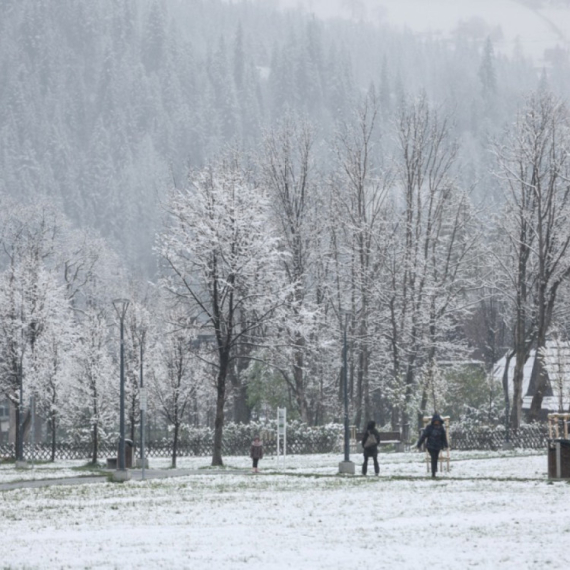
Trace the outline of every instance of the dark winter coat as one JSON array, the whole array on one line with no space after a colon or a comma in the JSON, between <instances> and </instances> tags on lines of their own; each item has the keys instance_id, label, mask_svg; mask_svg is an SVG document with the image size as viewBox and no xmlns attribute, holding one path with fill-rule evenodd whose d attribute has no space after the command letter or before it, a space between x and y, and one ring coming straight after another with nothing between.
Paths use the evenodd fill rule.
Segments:
<instances>
[{"instance_id":1,"label":"dark winter coat","mask_svg":"<svg viewBox=\"0 0 570 570\"><path fill-rule=\"evenodd\" d=\"M263 457L263 449L262 444L261 442L255 443L257 442L253 442L251 446L250 453L250 457L253 459L262 459Z\"/></svg>"},{"instance_id":2,"label":"dark winter coat","mask_svg":"<svg viewBox=\"0 0 570 570\"><path fill-rule=\"evenodd\" d=\"M367 430L364 432L362 440L362 446L364 450L364 454L370 456L374 455L378 453L378 444L380 440L380 436L378 431L376 429L374 421L370 421L367 426ZM368 447L364 447L366 441L369 435L369 434L373 434L377 442L377 445Z\"/></svg>"},{"instance_id":3,"label":"dark winter coat","mask_svg":"<svg viewBox=\"0 0 570 570\"><path fill-rule=\"evenodd\" d=\"M424 429L416 447L420 447L425 440L426 442L426 446L428 450L439 451L448 447L448 443L445 429L443 421L439 415L440 414L434 414L430 424ZM438 426L434 425L436 421L440 422Z\"/></svg>"}]
</instances>

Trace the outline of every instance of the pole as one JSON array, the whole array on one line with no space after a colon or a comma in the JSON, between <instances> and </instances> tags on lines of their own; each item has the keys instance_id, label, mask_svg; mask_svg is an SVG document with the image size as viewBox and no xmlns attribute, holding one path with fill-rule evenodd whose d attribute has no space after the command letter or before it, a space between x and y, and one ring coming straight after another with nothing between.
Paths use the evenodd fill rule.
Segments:
<instances>
[{"instance_id":1,"label":"pole","mask_svg":"<svg viewBox=\"0 0 570 570\"><path fill-rule=\"evenodd\" d=\"M509 411L510 413L509 406L509 402L510 401L506 400L505 415L506 438L506 443L509 444L510 442L510 424Z\"/></svg>"},{"instance_id":2,"label":"pole","mask_svg":"<svg viewBox=\"0 0 570 570\"><path fill-rule=\"evenodd\" d=\"M119 453L119 470L124 471L125 469L125 420L124 416L125 414L124 401L125 397L124 374L124 315L121 315L120 320L120 430Z\"/></svg>"},{"instance_id":3,"label":"pole","mask_svg":"<svg viewBox=\"0 0 570 570\"><path fill-rule=\"evenodd\" d=\"M345 318L345 323L343 339L343 380L344 402L344 461L349 463L349 452L350 448L349 441L349 428L348 405L347 367L347 325L348 317Z\"/></svg>"},{"instance_id":4,"label":"pole","mask_svg":"<svg viewBox=\"0 0 570 570\"><path fill-rule=\"evenodd\" d=\"M21 462L23 461L23 418L24 414L23 395L23 383L22 368L22 364L20 361L19 370L19 375L20 379L19 386L19 398L18 407L19 411L18 424L18 428L19 434L18 439L17 460Z\"/></svg>"},{"instance_id":5,"label":"pole","mask_svg":"<svg viewBox=\"0 0 570 570\"><path fill-rule=\"evenodd\" d=\"M145 442L144 423L145 409L142 405L140 410L141 416L140 428L141 434L141 451L142 473L142 480L145 480ZM141 394L144 388L143 377L143 343L142 341L144 337L142 337L140 344L140 382ZM146 401L145 404L146 407Z\"/></svg>"},{"instance_id":6,"label":"pole","mask_svg":"<svg viewBox=\"0 0 570 570\"><path fill-rule=\"evenodd\" d=\"M277 409L278 414L277 421L277 440L276 445L277 443L277 450L276 448L277 454L277 464L279 467L280 463L280 433L279 426L280 408Z\"/></svg>"},{"instance_id":7,"label":"pole","mask_svg":"<svg viewBox=\"0 0 570 570\"><path fill-rule=\"evenodd\" d=\"M283 467L285 467L286 456L287 452L287 408L283 408Z\"/></svg>"},{"instance_id":8,"label":"pole","mask_svg":"<svg viewBox=\"0 0 570 570\"><path fill-rule=\"evenodd\" d=\"M31 433L32 455L32 467L34 467L35 457L35 401L34 396L30 396L30 401L31 425Z\"/></svg>"}]
</instances>

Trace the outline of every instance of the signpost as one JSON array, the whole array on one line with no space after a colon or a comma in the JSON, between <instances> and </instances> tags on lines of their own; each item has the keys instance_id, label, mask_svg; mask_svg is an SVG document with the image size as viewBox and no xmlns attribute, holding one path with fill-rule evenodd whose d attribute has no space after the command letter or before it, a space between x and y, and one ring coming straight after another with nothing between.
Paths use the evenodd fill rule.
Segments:
<instances>
[{"instance_id":1,"label":"signpost","mask_svg":"<svg viewBox=\"0 0 570 570\"><path fill-rule=\"evenodd\" d=\"M287 445L287 440L286 431L287 427L286 420L286 408L278 408L277 429L277 459L279 464L282 450L283 457L283 467L285 463Z\"/></svg>"}]
</instances>

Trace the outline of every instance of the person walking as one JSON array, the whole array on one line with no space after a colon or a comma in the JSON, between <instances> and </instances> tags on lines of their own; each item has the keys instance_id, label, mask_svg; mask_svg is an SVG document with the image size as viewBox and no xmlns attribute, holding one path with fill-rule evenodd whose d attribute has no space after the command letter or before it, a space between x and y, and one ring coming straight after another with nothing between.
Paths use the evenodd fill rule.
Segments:
<instances>
[{"instance_id":1,"label":"person walking","mask_svg":"<svg viewBox=\"0 0 570 570\"><path fill-rule=\"evenodd\" d=\"M380 436L375 426L376 426L375 422L371 420L368 423L366 432L363 434L362 443L364 454L364 461L362 467L362 474L365 475L367 474L368 461L371 456L373 458L375 475L379 475L378 450L378 445L380 441Z\"/></svg>"},{"instance_id":2,"label":"person walking","mask_svg":"<svg viewBox=\"0 0 570 570\"><path fill-rule=\"evenodd\" d=\"M258 464L259 460L263 458L263 450L262 443L259 436L255 436L250 449L250 457L252 458L253 466L253 472L258 473Z\"/></svg>"},{"instance_id":3,"label":"person walking","mask_svg":"<svg viewBox=\"0 0 570 570\"><path fill-rule=\"evenodd\" d=\"M441 450L448 447L447 437L443 421L440 415L435 413L430 422L423 431L417 445L418 450L420 449L423 442L426 441L426 447L431 458L431 477L435 479L438 468L438 459Z\"/></svg>"}]
</instances>

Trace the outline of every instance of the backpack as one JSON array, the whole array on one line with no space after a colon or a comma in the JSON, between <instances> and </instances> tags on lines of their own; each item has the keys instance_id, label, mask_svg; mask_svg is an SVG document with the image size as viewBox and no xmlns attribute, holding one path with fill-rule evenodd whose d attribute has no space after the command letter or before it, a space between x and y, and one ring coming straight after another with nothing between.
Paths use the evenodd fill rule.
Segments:
<instances>
[{"instance_id":1,"label":"backpack","mask_svg":"<svg viewBox=\"0 0 570 570\"><path fill-rule=\"evenodd\" d=\"M368 448L376 446L378 442L377 441L373 433L369 433L367 439L366 439L364 444L364 448Z\"/></svg>"}]
</instances>

